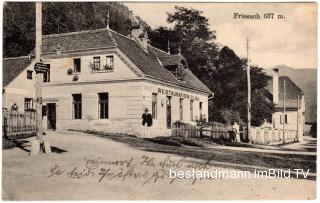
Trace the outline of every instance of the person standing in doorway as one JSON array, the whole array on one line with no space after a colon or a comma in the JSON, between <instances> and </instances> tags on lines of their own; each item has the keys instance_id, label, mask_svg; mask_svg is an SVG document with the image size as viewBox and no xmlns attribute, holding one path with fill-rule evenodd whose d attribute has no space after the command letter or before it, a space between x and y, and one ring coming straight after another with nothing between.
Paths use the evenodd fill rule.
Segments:
<instances>
[{"instance_id":1,"label":"person standing in doorway","mask_svg":"<svg viewBox=\"0 0 320 203\"><path fill-rule=\"evenodd\" d=\"M145 112L142 115L142 124L144 127L144 137L146 138L150 136L149 133L150 133L149 129L152 125L152 116L149 112L148 108L145 108Z\"/></svg>"},{"instance_id":2,"label":"person standing in doorway","mask_svg":"<svg viewBox=\"0 0 320 203\"><path fill-rule=\"evenodd\" d=\"M236 136L236 142L240 143L241 142L240 137L240 127L235 121L232 126L232 129Z\"/></svg>"}]
</instances>

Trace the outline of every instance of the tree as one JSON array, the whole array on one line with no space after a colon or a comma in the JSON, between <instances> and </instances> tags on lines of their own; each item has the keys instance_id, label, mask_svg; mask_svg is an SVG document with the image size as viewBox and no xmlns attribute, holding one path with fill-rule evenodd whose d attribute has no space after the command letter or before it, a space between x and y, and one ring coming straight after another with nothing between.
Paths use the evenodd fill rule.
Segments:
<instances>
[{"instance_id":1,"label":"tree","mask_svg":"<svg viewBox=\"0 0 320 203\"><path fill-rule=\"evenodd\" d=\"M106 27L106 21L108 10L110 13L110 28L122 34L127 35L131 32L131 20L133 13L125 6L121 3L111 2L42 2L43 12L42 27L44 35L62 33L72 32L102 28ZM3 36L4 48L4 57L11 57L25 55L29 54L34 49L35 43L35 2L6 2L4 5ZM148 29L150 29L146 23L140 18L137 19Z\"/></svg>"},{"instance_id":2,"label":"tree","mask_svg":"<svg viewBox=\"0 0 320 203\"><path fill-rule=\"evenodd\" d=\"M175 7L174 13L168 13L167 21L173 25L172 29L165 27L160 27L152 31L150 39L152 44L160 49L167 50L168 39L170 42L171 53L176 54L180 46L182 55L186 58L189 67L192 72L214 92L214 98L209 101L209 120L226 123L232 120L239 120L244 123L247 119L247 93L246 60L238 57L232 49L226 46L220 47L215 43L216 33L209 29L208 19L204 17L202 12L193 9L189 9L182 7ZM251 67L252 99L252 125L258 125L265 119L270 120L273 109L273 104L267 98L263 90L270 78L264 73L260 67L255 66ZM235 115L239 115L236 119Z\"/></svg>"}]
</instances>

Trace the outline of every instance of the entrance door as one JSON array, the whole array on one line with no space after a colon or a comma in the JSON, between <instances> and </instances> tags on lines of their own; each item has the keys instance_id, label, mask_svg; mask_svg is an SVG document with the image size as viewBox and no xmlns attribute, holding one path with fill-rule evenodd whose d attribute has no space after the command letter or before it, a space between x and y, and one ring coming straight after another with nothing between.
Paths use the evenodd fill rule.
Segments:
<instances>
[{"instance_id":1,"label":"entrance door","mask_svg":"<svg viewBox=\"0 0 320 203\"><path fill-rule=\"evenodd\" d=\"M48 120L48 129L50 129L55 130L56 128L56 104L54 103L48 103L47 106L48 115L47 113L48 118L47 116Z\"/></svg>"},{"instance_id":2,"label":"entrance door","mask_svg":"<svg viewBox=\"0 0 320 203\"><path fill-rule=\"evenodd\" d=\"M166 98L166 110L167 124L167 128L170 129L171 127L171 98L172 97L168 96Z\"/></svg>"}]
</instances>

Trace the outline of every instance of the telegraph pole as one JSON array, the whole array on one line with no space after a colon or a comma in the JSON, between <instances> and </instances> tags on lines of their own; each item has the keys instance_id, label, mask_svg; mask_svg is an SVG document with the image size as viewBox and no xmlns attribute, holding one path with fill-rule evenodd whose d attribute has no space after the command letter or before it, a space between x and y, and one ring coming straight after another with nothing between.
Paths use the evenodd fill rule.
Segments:
<instances>
[{"instance_id":1,"label":"telegraph pole","mask_svg":"<svg viewBox=\"0 0 320 203\"><path fill-rule=\"evenodd\" d=\"M36 133L37 139L40 143L43 142L42 118L42 97L41 99L42 92L41 88L43 79L43 74L41 73L36 73L36 100L37 124L37 129ZM36 47L35 51L36 55L36 62L41 62L41 55L42 35L42 7L41 2L36 2Z\"/></svg>"},{"instance_id":2,"label":"telegraph pole","mask_svg":"<svg viewBox=\"0 0 320 203\"><path fill-rule=\"evenodd\" d=\"M286 109L285 105L286 95L286 81L284 78L283 83L283 144L285 144L285 124L286 120L285 117Z\"/></svg>"},{"instance_id":3,"label":"telegraph pole","mask_svg":"<svg viewBox=\"0 0 320 203\"><path fill-rule=\"evenodd\" d=\"M247 85L248 89L247 108L247 126L248 136L249 142L251 139L251 83L250 74L249 57L249 39L247 38L246 46L247 54L247 62L246 66L247 70Z\"/></svg>"},{"instance_id":4,"label":"telegraph pole","mask_svg":"<svg viewBox=\"0 0 320 203\"><path fill-rule=\"evenodd\" d=\"M36 2L36 37L35 58L36 62L35 66L36 78L35 89L36 87L36 140L33 141L32 146L31 155L36 155L44 152L48 153L52 152L50 147L49 142L44 142L43 138L42 119L42 89L43 75L47 70L46 65L41 63L41 57L42 35L42 3L40 2Z\"/></svg>"}]
</instances>

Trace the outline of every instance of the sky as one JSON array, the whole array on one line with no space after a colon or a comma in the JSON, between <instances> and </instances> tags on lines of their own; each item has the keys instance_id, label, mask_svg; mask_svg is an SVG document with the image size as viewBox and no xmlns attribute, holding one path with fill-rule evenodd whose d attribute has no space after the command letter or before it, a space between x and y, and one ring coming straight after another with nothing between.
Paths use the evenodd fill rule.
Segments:
<instances>
[{"instance_id":1,"label":"sky","mask_svg":"<svg viewBox=\"0 0 320 203\"><path fill-rule=\"evenodd\" d=\"M167 12L173 13L175 5L199 10L203 11L203 15L209 19L210 30L215 30L217 38L215 42L228 46L234 50L236 54L242 57L246 57L246 38L249 38L249 57L251 65L257 65L266 68L270 68L279 65L286 65L295 68L317 68L317 5L314 3L179 3L181 2L173 3L164 2L160 3L125 3L126 6L145 21L153 28L160 26L173 27L166 22ZM259 14L260 19L234 19L234 13L245 14ZM263 19L265 13L274 13L274 19ZM286 17L278 20L278 15Z\"/></svg>"}]
</instances>

